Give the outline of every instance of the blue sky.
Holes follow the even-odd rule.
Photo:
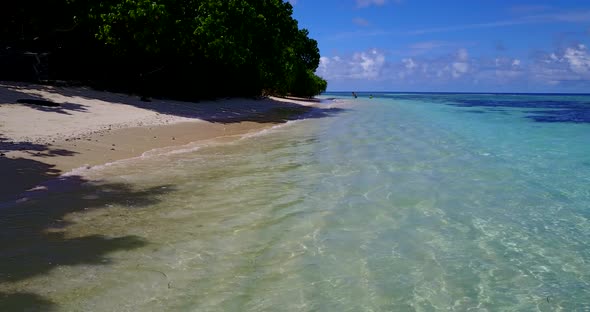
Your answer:
[[[378,91],[521,92],[577,92],[590,93],[590,1],[570,0],[555,1],[461,0],[291,0],[300,27],[309,29],[311,37],[317,40],[322,56],[318,74],[329,81],[328,91],[346,91],[355,90]]]

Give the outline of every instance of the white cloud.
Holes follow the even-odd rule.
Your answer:
[[[328,57],[320,57],[320,62],[318,66],[317,72],[319,73],[323,73],[327,72],[328,68],[329,65],[330,67],[331,59]]]
[[[417,56],[425,54],[430,52],[434,50],[440,50],[442,49],[447,50],[451,48],[455,48],[459,45],[457,43],[442,41],[432,40],[434,41],[430,41],[418,42],[411,44],[406,48],[404,49],[403,53],[407,55]]]
[[[516,67],[520,66],[521,62],[519,59],[514,59],[512,62],[512,66],[515,67]]]
[[[320,61],[320,65],[318,69],[318,74],[327,79],[356,79],[410,81],[419,81],[424,80],[446,82],[450,80],[463,78],[472,72],[472,62],[466,49],[459,49],[453,54],[448,55],[433,59],[425,59],[413,57],[408,57],[400,59],[396,61],[392,60],[388,61],[384,53],[376,49],[372,49],[368,51],[354,53],[348,57],[322,57]]]
[[[587,51],[587,49],[584,44],[580,44],[575,48],[567,48],[564,54],[563,58],[568,62],[570,67],[573,71],[577,73],[584,74],[588,73],[590,69],[590,56]]]
[[[590,82],[590,55],[586,46],[581,43],[572,47],[569,47],[564,50],[543,55],[536,60],[536,63],[531,66],[531,73],[532,77],[545,83],[552,85],[575,82]]]
[[[342,57],[338,56],[330,57],[321,57],[317,73],[326,79],[365,79],[374,80],[382,77],[381,72],[386,62],[386,58],[384,54],[376,49],[371,49],[370,51],[358,52],[348,57]]]
[[[289,3],[294,6],[297,2],[297,0],[288,0]]]
[[[405,31],[389,30],[378,30],[345,32],[334,34],[329,38],[333,40],[349,39],[358,37],[395,36],[405,35],[418,36],[427,34],[456,32],[475,29],[482,29],[508,27],[522,25],[547,24],[557,24],[566,23],[585,24],[590,23],[590,10],[585,9],[581,10],[554,12],[543,14],[529,15],[517,17],[509,19],[478,23],[435,27],[409,30]],[[380,6],[392,1],[393,0],[356,0],[357,7],[361,8],[373,5]],[[503,45],[499,45],[500,50],[504,50]],[[586,31],[590,36],[590,27]],[[396,4],[402,1],[396,0]]]
[[[456,56],[456,61],[452,63],[451,68],[452,66],[452,77],[455,78],[459,78],[464,75],[469,71],[470,66],[468,62],[469,57],[468,53],[466,49],[462,48],[457,51]]]
[[[581,11],[563,12],[532,16],[527,17],[527,19],[535,21],[548,22],[558,22],[581,23],[585,23],[590,21],[590,10],[579,10]]]
[[[458,25],[438,27],[423,29],[418,29],[407,32],[410,35],[420,35],[434,33],[455,32],[464,30],[488,28],[494,28],[511,26],[529,24],[560,23],[586,23],[590,22],[590,10],[578,10],[576,11],[568,11],[544,14],[530,15],[520,17],[512,19],[480,23]]]
[[[425,42],[419,42],[409,45],[410,49],[421,50],[426,50],[428,51],[439,47],[445,44],[439,41],[427,41]]]
[[[516,5],[512,7],[508,10],[512,13],[517,14],[529,14],[549,11],[553,8],[552,7],[547,5]]]
[[[550,51],[529,59],[524,59],[506,56],[488,57],[472,57],[467,49],[461,48],[452,53],[448,53],[433,57],[427,57],[416,55],[395,58],[377,49],[358,52],[345,56],[341,55],[321,58],[318,74],[336,84],[348,81],[356,86],[365,84],[371,86],[378,82],[380,86],[388,85],[397,88],[432,90],[448,88],[470,86],[480,88],[511,90],[518,90],[518,88],[542,90],[555,90],[555,88],[584,87],[590,88],[590,51],[586,45],[576,44],[557,51]]]
[[[468,72],[469,68],[469,64],[464,62],[455,62],[453,63],[452,64],[452,74],[453,78],[458,78]]]
[[[467,50],[464,48],[462,48],[457,51],[457,60],[462,61],[467,61],[469,57]]]
[[[372,5],[381,6],[385,4],[386,2],[386,0],[356,0],[357,7],[362,8],[367,7]]]
[[[403,64],[404,62],[406,70],[407,69],[412,70],[417,67],[416,63],[414,62],[412,58],[406,58],[401,60]]]
[[[402,58],[399,63],[393,63],[386,66],[389,70],[384,72],[389,73],[406,82],[428,81],[430,83],[446,83],[452,80],[463,79],[472,73],[473,66],[466,49],[459,49],[453,54],[449,54],[434,58],[422,58],[418,57]]]
[[[366,53],[367,52],[356,53],[353,57],[353,59],[350,63],[351,67],[353,70],[353,76],[355,76],[363,78],[374,79],[378,78],[380,70],[383,66],[385,62],[385,56],[381,53],[374,49]]]
[[[354,24],[358,25],[359,26],[366,27],[370,25],[369,21],[365,19],[357,17],[352,20]]]
[[[474,74],[474,79],[489,85],[508,85],[515,82],[515,80],[523,77],[526,73],[523,67],[520,59],[505,57],[498,57],[488,60],[479,60],[477,70]]]

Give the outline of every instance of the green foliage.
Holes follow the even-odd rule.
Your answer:
[[[319,94],[325,91],[327,87],[327,82],[319,76],[315,75],[313,71],[309,69],[302,69],[294,73],[293,78],[290,85],[290,93],[295,96],[304,97],[311,97],[315,95]]]
[[[162,42],[169,27],[168,14],[166,5],[162,3],[157,3],[150,0],[124,0],[109,6],[103,3],[99,7],[107,12],[99,14],[100,18],[97,36],[98,39],[117,48],[122,53],[127,53],[139,49],[143,49],[148,53],[159,54],[166,42]]]
[[[134,89],[146,93],[195,98],[222,95],[257,95],[267,93],[312,96],[324,91],[327,83],[313,73],[318,66],[320,56],[316,41],[310,38],[307,30],[299,29],[297,21],[292,16],[292,5],[280,0],[46,0],[24,0],[19,12],[0,20],[0,39],[19,40],[13,34],[27,19],[29,28],[52,43],[43,47],[52,53],[53,63],[63,69],[52,72],[67,77],[111,86]],[[76,29],[56,36],[56,29],[64,25]],[[33,42],[31,37],[20,41]],[[47,11],[29,9],[42,8]]]

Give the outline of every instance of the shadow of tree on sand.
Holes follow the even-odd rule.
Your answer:
[[[70,224],[63,219],[70,213],[104,208],[112,205],[126,207],[120,209],[136,209],[149,206],[159,201],[163,194],[174,191],[174,187],[165,185],[144,189],[137,189],[126,183],[101,183],[87,180],[79,176],[59,176],[60,172],[51,166],[40,161],[22,158],[10,158],[0,155],[0,190],[0,249],[0,311],[48,311],[54,309],[56,304],[38,294],[26,292],[16,286],[19,282],[35,276],[46,274],[58,267],[84,264],[89,265],[104,265],[110,263],[109,253],[119,250],[128,250],[144,246],[149,243],[140,237],[132,235],[117,237],[112,237],[101,235],[90,235],[79,237],[68,237],[65,232]],[[27,147],[52,154],[50,147],[34,144]],[[42,187],[30,190],[35,184]],[[67,154],[64,150],[60,154]],[[18,176],[23,176],[19,181]]]
[[[0,292],[0,311],[50,311],[55,310],[56,307],[54,303],[51,302],[36,294],[24,293],[9,294]]]
[[[322,107],[319,100],[309,99],[297,100],[319,104],[313,107],[273,100],[268,98],[257,99],[249,98],[236,99],[225,101],[187,102],[168,100],[155,100],[151,102],[143,101],[137,96],[99,91],[88,88],[76,87],[64,88],[60,87],[28,84],[5,83],[0,85],[0,91],[4,89],[19,92],[42,91],[57,95],[66,97],[68,103],[62,104],[64,111],[77,109],[68,108],[67,104],[84,105],[75,103],[81,99],[123,104],[153,111],[157,113],[207,121],[217,123],[237,123],[247,121],[262,123],[279,123],[302,118],[320,118],[329,117],[346,110],[342,108],[334,108]],[[35,109],[53,111],[52,107],[41,108]],[[39,97],[40,101],[44,99]]]
[[[38,157],[71,156],[76,154],[75,152],[61,149],[55,149],[48,145],[25,142],[14,142],[7,139],[0,134],[0,177],[3,177],[0,181],[0,202],[16,196],[21,192],[31,188],[50,178],[56,178],[62,173],[51,165],[38,161],[25,158],[12,158],[6,157],[6,153],[17,151]]]
[[[51,99],[45,98],[35,93],[34,91],[49,91],[48,87],[43,88],[42,86],[29,87],[28,85],[12,83],[8,84],[4,84],[0,83],[0,104],[17,105],[22,105],[38,111],[49,112],[67,115],[71,115],[71,112],[87,112],[86,105],[68,101],[54,101]]]

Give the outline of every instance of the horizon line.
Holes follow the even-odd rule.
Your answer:
[[[480,91],[351,91],[353,90],[335,91],[331,90],[329,91],[325,91],[320,94],[327,93],[353,93],[351,92],[360,93],[397,93],[401,94],[404,93],[427,94],[519,94],[542,95],[585,95],[590,96],[590,93],[570,92],[507,92]]]

